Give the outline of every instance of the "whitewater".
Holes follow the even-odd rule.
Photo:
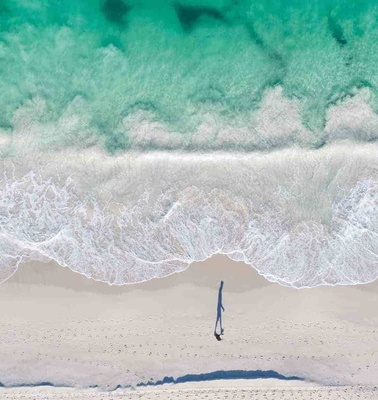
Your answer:
[[[225,1],[112,0],[54,1],[6,1],[0,5],[0,282],[8,279],[23,262],[52,260],[90,278],[117,285],[135,283],[185,270],[191,263],[221,253],[250,265],[271,281],[298,288],[326,285],[346,285],[371,282],[378,277],[378,117],[377,113],[378,9],[373,2],[322,1],[311,5],[296,1],[276,2]]]

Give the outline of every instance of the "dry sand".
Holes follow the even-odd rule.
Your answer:
[[[225,399],[253,398],[258,399],[319,399],[378,399],[378,369],[378,283],[351,287],[327,287],[297,290],[270,283],[245,264],[233,262],[224,256],[215,256],[205,262],[195,264],[183,273],[137,285],[116,287],[93,281],[53,264],[26,264],[17,273],[0,287],[0,382],[6,386],[48,382],[55,385],[82,388],[91,386],[97,389],[74,389],[49,387],[0,389],[0,399],[33,398],[103,398],[188,399],[192,398]],[[272,370],[284,376],[297,376],[305,381],[290,381],[267,379],[237,381],[230,380],[145,387],[130,391],[118,390],[104,394],[102,390],[112,390],[118,387],[158,381],[164,378],[231,370],[266,371]],[[225,337],[220,343],[213,336],[219,283],[222,278],[225,283],[223,294]]]
[[[88,400],[92,399],[99,400],[248,400],[294,400],[298,399],[305,400],[376,400],[378,395],[376,389],[365,387],[316,387],[312,388],[302,387],[265,387],[251,386],[249,387],[234,385],[225,386],[224,382],[209,388],[188,387],[186,388],[174,388],[169,385],[158,389],[140,390],[119,390],[107,393],[98,390],[88,389],[81,390],[75,389],[44,388],[34,389],[3,389],[0,393],[1,400],[10,400],[29,399],[38,400],[42,399],[46,400],[67,400],[71,399],[82,400]]]

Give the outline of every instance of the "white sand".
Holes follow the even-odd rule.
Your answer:
[[[83,387],[97,385],[100,389],[80,390],[45,388],[23,389],[0,389],[0,398],[15,399],[25,395],[32,398],[48,394],[48,398],[85,398],[105,396],[98,391],[144,382],[161,380],[166,376],[176,377],[224,370],[273,370],[285,376],[299,376],[307,381],[257,380],[206,382],[143,388],[132,392],[112,392],[113,398],[132,398],[140,396],[153,399],[206,397],[210,399],[242,398],[242,389],[245,397],[281,399],[306,398],[378,398],[374,385],[378,385],[378,283],[361,286],[296,290],[269,283],[244,263],[236,263],[223,256],[218,256],[192,266],[183,273],[137,285],[116,287],[93,281],[53,264],[25,265],[8,281],[0,286],[0,382],[6,386],[45,382],[66,386]],[[225,280],[223,296],[225,337],[223,341],[217,342],[213,336],[219,280]],[[330,388],[324,385],[343,385]]]
[[[68,399],[85,400],[95,399],[102,400],[194,400],[242,400],[246,399],[257,400],[318,400],[322,399],[327,400],[376,400],[378,397],[377,390],[372,387],[315,387],[311,388],[305,387],[262,387],[252,386],[248,387],[235,385],[225,386],[224,382],[220,382],[219,384],[209,388],[190,387],[182,388],[173,387],[169,385],[157,389],[139,390],[119,390],[107,393],[92,389],[86,389],[82,390],[74,389],[45,388],[31,389],[3,389],[0,393],[0,399],[5,400],[32,399],[64,400]]]

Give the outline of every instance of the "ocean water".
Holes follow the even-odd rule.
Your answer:
[[[53,259],[86,276],[113,284],[133,283],[182,271],[192,263],[220,252],[249,264],[270,280],[296,287],[365,283],[378,278],[378,70],[378,5],[373,1],[333,1],[167,0],[0,0],[0,236],[0,282],[8,279],[22,262]]]

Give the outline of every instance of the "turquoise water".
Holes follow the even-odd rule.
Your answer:
[[[83,146],[98,144],[105,147],[110,154],[136,147],[151,148],[180,148],[200,150],[206,148],[257,150],[297,145],[317,148],[332,140],[324,129],[329,107],[362,88],[369,88],[374,95],[370,102],[372,109],[377,110],[376,91],[378,80],[378,7],[373,1],[318,1],[312,2],[292,1],[192,1],[142,0],[22,1],[2,0],[0,11],[0,94],[1,124],[7,135],[12,135],[17,112],[22,107],[35,108],[34,119],[45,122],[56,122],[61,118],[79,114],[85,120],[75,133],[62,131],[46,133],[41,140],[46,144],[58,147],[68,143]],[[253,124],[252,112],[258,110],[267,91],[278,86],[286,98],[299,100],[300,117],[304,126],[310,131],[305,139],[296,137],[293,132],[268,140],[263,137],[228,140],[226,144],[217,140],[217,130],[199,143],[195,134],[208,112],[215,119],[232,125]],[[169,140],[138,135],[134,124],[143,121],[164,126],[163,130],[171,133]],[[363,140],[376,140],[376,134]],[[250,129],[249,137],[257,134]]]
[[[8,278],[23,261],[52,259],[89,277],[115,284],[133,283],[183,270],[192,262],[205,259],[215,253],[228,254],[232,259],[243,260],[271,280],[296,287],[364,283],[378,278],[378,117],[377,113],[378,7],[374,1],[253,1],[81,0],[1,0],[0,5],[0,152],[2,163],[0,210],[0,281]]]

